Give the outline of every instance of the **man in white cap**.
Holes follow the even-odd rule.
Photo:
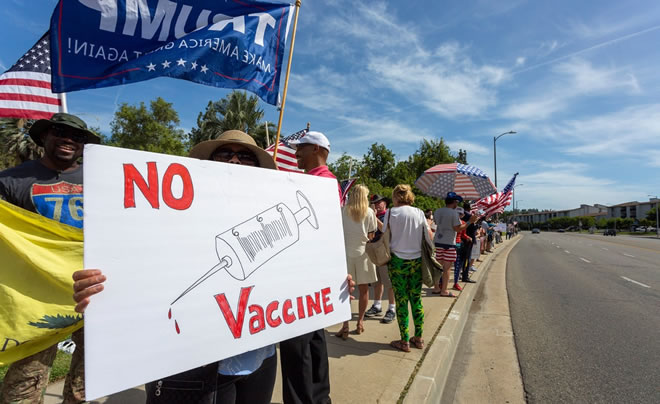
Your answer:
[[[285,404],[317,403],[321,404],[330,403],[329,369],[325,331],[321,329],[284,341],[280,342],[283,390],[283,400]],[[304,169],[307,174],[336,179],[326,164],[328,155],[330,151],[330,144],[327,138],[320,132],[310,131],[298,139],[288,143],[296,150],[298,168]],[[341,191],[338,183],[339,195]]]
[[[315,131],[309,131],[298,139],[290,141],[289,144],[296,149],[296,154],[298,168],[303,169],[307,174],[336,179],[336,176],[331,172],[327,166],[327,160],[330,150],[330,142],[323,133]],[[341,189],[338,183],[339,194],[341,199]]]

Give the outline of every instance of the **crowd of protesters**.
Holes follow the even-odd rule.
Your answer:
[[[491,252],[500,235],[495,231],[494,224],[470,212],[470,205],[454,192],[447,193],[442,209],[424,212],[414,206],[415,198],[410,185],[400,184],[394,188],[391,201],[380,195],[369,196],[368,188],[360,184],[353,188],[342,211],[349,291],[357,284],[358,294],[358,312],[354,333],[361,334],[365,328],[365,318],[382,316],[381,323],[387,324],[397,320],[400,339],[390,342],[393,348],[406,352],[412,347],[423,349],[424,310],[422,300],[422,265],[425,243],[430,245],[443,269],[442,273],[435,273],[433,292],[442,297],[456,297],[449,289],[451,276],[453,290],[461,291],[460,282],[473,283],[469,275],[482,254]],[[277,358],[275,344],[264,347],[147,384],[147,403],[270,403],[275,381]],[[30,191],[34,185],[65,181],[73,185],[68,190],[82,195],[82,152],[85,143],[98,143],[99,139],[78,117],[62,113],[37,121],[28,133],[45,151],[43,158],[0,172],[0,198],[28,210],[47,216],[48,208],[32,198]],[[324,330],[318,330],[279,343],[283,399],[284,403],[330,403],[329,363]],[[42,403],[57,348],[55,346],[10,365],[0,395],[0,403]],[[190,157],[222,163],[247,165],[259,169],[277,169],[272,159],[248,134],[234,130],[221,133],[216,139],[203,142],[192,148]],[[334,178],[326,163],[330,149],[330,141],[321,132],[309,132],[293,143],[299,168],[311,175]],[[106,278],[100,269],[83,269],[73,274],[76,311],[83,313],[95,294],[102,293]],[[64,383],[64,403],[84,403],[82,330],[73,334],[77,345],[69,375]],[[366,244],[381,237],[390,229],[391,260],[387,265],[375,266],[366,253]],[[192,382],[201,382],[206,387],[192,399],[191,392],[179,387]],[[343,339],[349,338],[350,324],[346,321],[336,335]],[[384,314],[381,300],[386,292],[389,304]],[[368,310],[370,285],[375,299]],[[414,325],[412,337],[408,327],[410,314]],[[512,237],[515,229],[511,226],[507,231],[507,238]]]

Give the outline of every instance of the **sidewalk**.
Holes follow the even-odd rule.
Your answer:
[[[365,332],[360,335],[351,334],[346,342],[333,336],[340,329],[341,323],[326,329],[330,365],[331,397],[334,403],[388,403],[407,402],[411,403],[436,402],[440,400],[445,381],[466,321],[470,306],[479,284],[471,284],[461,284],[465,289],[461,292],[454,292],[459,298],[449,298],[432,295],[427,287],[423,289],[423,304],[425,313],[424,336],[426,347],[423,351],[412,348],[411,353],[405,353],[390,347],[389,343],[400,338],[396,321],[390,324],[380,324],[380,318],[365,319]],[[471,277],[478,282],[482,279],[492,260],[500,254],[507,254],[519,237],[499,243],[493,253],[482,255],[483,262],[474,263],[478,270]],[[140,386],[96,401],[100,403],[142,404],[145,400],[144,387]],[[63,382],[57,382],[48,387],[44,404],[60,403]],[[272,403],[282,403],[280,370],[272,398]],[[357,301],[352,301],[353,314],[357,313]],[[355,328],[355,320],[351,320],[351,331]],[[387,308],[387,299],[382,302]],[[411,333],[413,327],[411,319]]]

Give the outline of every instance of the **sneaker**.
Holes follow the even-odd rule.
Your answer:
[[[394,311],[392,310],[387,310],[387,311],[384,316],[381,320],[381,323],[389,324],[390,323],[396,318],[396,315]]]
[[[473,272],[477,272],[477,268],[473,267],[475,266],[470,266],[469,271]]]
[[[382,309],[380,308],[378,308],[372,305],[372,307],[365,312],[365,317],[373,317],[381,314],[382,313]]]
[[[453,286],[453,289],[458,291],[462,291],[462,290],[461,286],[457,283],[456,282]]]

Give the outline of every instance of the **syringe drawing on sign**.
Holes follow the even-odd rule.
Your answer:
[[[219,262],[200,277],[181,293],[171,304],[172,306],[183,297],[216,273],[224,269],[231,276],[240,281],[244,281],[253,273],[271,259],[298,241],[300,234],[299,226],[304,222],[308,222],[314,230],[319,228],[317,216],[309,200],[299,189],[296,193],[299,208],[295,213],[283,203],[279,203],[243,222],[215,236],[216,252]],[[175,320],[176,333],[180,333],[178,325]],[[171,307],[167,317],[171,319]]]

